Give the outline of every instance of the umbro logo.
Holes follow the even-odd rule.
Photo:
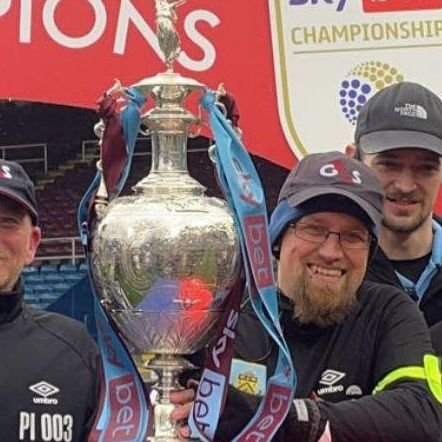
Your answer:
[[[29,389],[33,392],[38,395],[38,397],[34,397],[33,402],[37,404],[54,404],[54,405],[58,404],[58,399],[50,397],[60,392],[60,389],[49,383],[45,381],[42,381],[30,386]]]
[[[324,385],[331,386],[335,384],[340,380],[345,377],[345,373],[329,369],[322,373],[321,379],[320,379],[319,383]]]
[[[346,374],[332,369],[328,369],[322,373],[319,383],[326,386],[318,389],[317,393],[319,396],[327,394],[331,394],[344,391],[343,385],[335,385],[346,376]]]

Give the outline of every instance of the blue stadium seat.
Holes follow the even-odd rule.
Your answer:
[[[26,275],[38,273],[39,271],[39,267],[30,265],[23,268],[22,273],[26,274]]]
[[[62,276],[66,282],[68,282],[72,284],[74,284],[79,281],[85,277],[85,274],[77,271],[78,272],[74,273],[70,274],[71,273],[63,274],[63,276]]]
[[[46,264],[41,266],[40,271],[41,273],[54,272],[58,272],[58,266],[54,264]]]
[[[69,290],[72,286],[73,285],[66,282],[57,282],[52,284],[51,284],[54,290],[61,292]]]
[[[44,272],[43,277],[44,281],[50,283],[56,283],[61,282],[59,283],[65,282],[65,276],[60,274],[59,272]]]
[[[39,283],[43,281],[43,279],[40,273],[34,272],[36,273],[25,273],[23,276],[25,283],[26,284]]]
[[[62,274],[69,273],[75,273],[75,274],[79,273],[79,268],[74,264],[70,264],[64,263],[66,264],[61,264],[59,268],[60,273],[64,273]]]
[[[38,295],[39,296],[42,294],[50,293],[54,291],[53,285],[49,284],[41,283],[37,284],[34,284],[32,287],[32,291],[33,293]]]

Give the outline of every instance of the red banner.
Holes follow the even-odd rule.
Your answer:
[[[0,97],[41,102],[64,104],[92,108],[103,91],[112,85],[114,78],[120,79],[125,86],[166,69],[160,58],[155,35],[154,0],[78,0],[74,2],[67,0],[0,0],[0,40],[9,44],[1,44],[2,62],[0,89]],[[288,167],[294,163],[294,157],[282,133],[277,111],[271,40],[267,2],[263,0],[246,2],[203,0],[189,0],[177,9],[178,17],[177,28],[181,37],[183,51],[174,69],[185,76],[194,78],[215,89],[219,82],[224,82],[226,89],[236,96],[241,114],[240,125],[244,133],[244,140],[251,152]]]
[[[383,12],[406,11],[419,10],[438,9],[442,9],[442,0],[363,0],[363,6],[365,12]]]

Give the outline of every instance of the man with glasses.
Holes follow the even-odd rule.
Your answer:
[[[271,217],[270,230],[272,249],[277,261],[277,281],[280,297],[280,321],[297,373],[296,399],[274,441],[393,441],[397,442],[440,441],[440,405],[442,390],[437,358],[433,354],[427,327],[415,304],[397,288],[364,281],[367,265],[376,248],[383,201],[382,187],[373,172],[366,165],[337,152],[310,155],[303,159],[289,175],[281,190],[278,204]],[[273,373],[277,359],[277,348],[248,304],[241,315],[237,330],[235,364],[243,369],[238,374],[259,381]],[[230,387],[215,441],[231,441],[250,420],[258,406],[259,399]],[[178,421],[188,415],[194,393],[191,389],[173,393],[172,398],[177,405],[173,415]],[[182,436],[188,436],[188,427],[181,427]],[[236,378],[231,379],[233,385],[238,385]]]

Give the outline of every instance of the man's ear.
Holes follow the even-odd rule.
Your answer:
[[[356,159],[358,159],[358,151],[356,145],[353,143],[349,144],[348,143],[345,147],[345,154],[350,157]]]
[[[36,226],[33,226],[30,234],[28,247],[27,254],[26,264],[28,265],[32,263],[35,257],[36,252],[41,239],[41,231],[40,227]]]

